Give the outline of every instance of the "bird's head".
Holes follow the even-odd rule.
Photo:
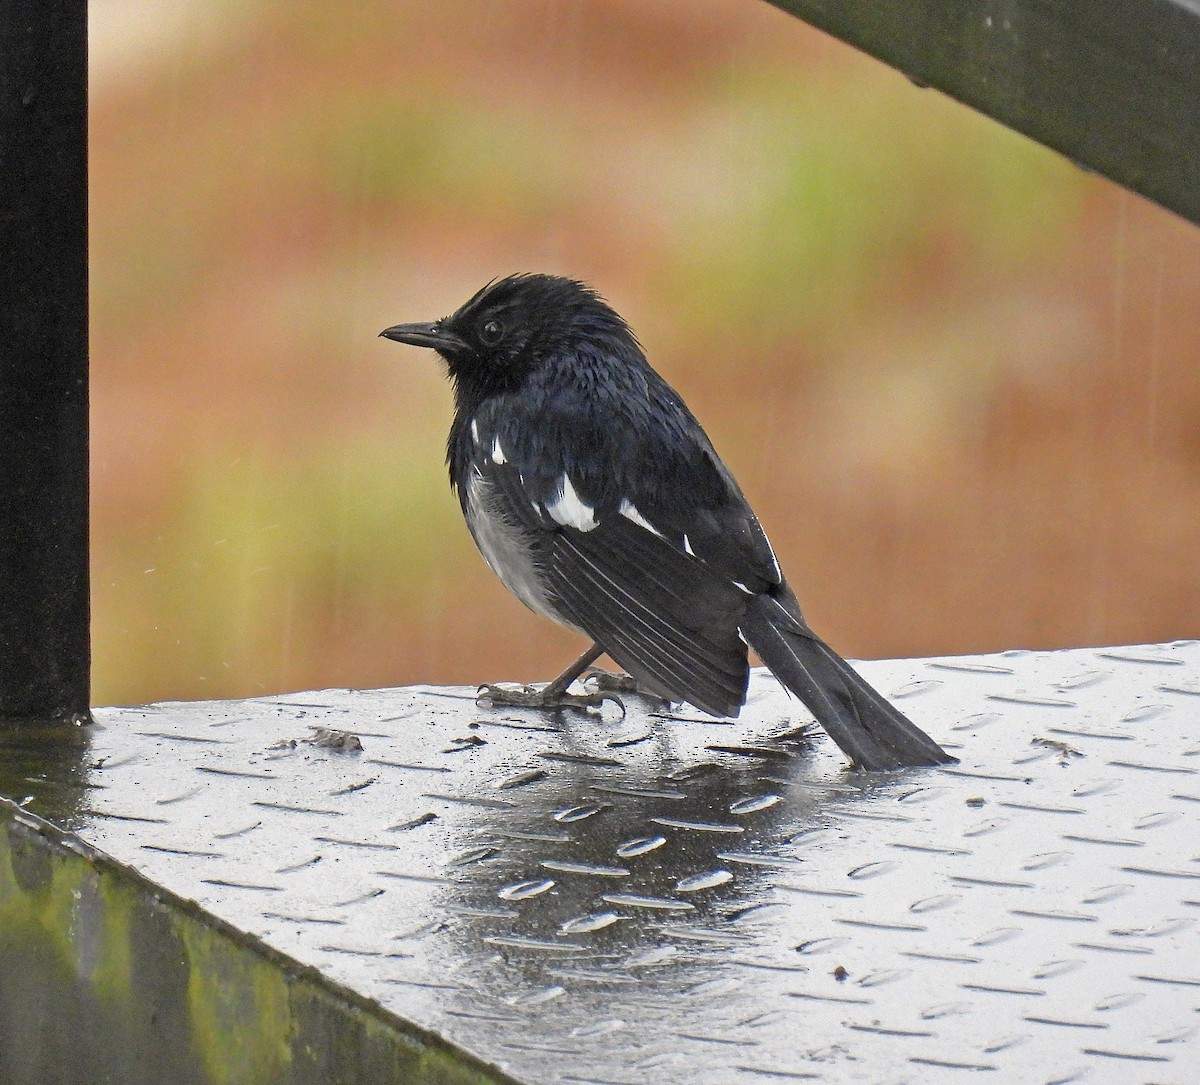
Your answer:
[[[622,318],[593,290],[579,281],[542,274],[519,274],[496,280],[486,285],[452,315],[430,323],[401,324],[384,330],[380,335],[395,341],[434,349],[445,361],[451,376],[461,391],[483,395],[515,389],[543,360],[554,355],[621,343],[634,344],[633,336]]]

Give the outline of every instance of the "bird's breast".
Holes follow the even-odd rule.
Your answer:
[[[533,611],[561,624],[576,628],[563,618],[555,607],[536,564],[534,542],[526,531],[506,516],[500,502],[488,481],[472,470],[466,483],[464,509],[467,526],[480,552],[489,566],[509,591]]]

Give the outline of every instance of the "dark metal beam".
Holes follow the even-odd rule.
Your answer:
[[[771,0],[776,5],[902,71],[919,84],[936,88],[1196,223],[1200,223],[1200,0],[806,0]]]
[[[86,0],[8,0],[0,12],[0,720],[87,718],[89,695],[87,302]]]

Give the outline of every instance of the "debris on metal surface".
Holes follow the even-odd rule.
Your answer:
[[[807,729],[808,714],[759,671],[740,721],[720,721],[625,696],[627,713],[550,715],[476,706],[473,690],[324,691],[236,702],[182,703],[100,710],[77,832],[89,843],[297,960],[530,1083],[923,1082],[994,1070],[999,1081],[1200,1081],[1200,642],[862,664],[865,675],[960,759],[956,767],[872,776],[849,773],[833,744]]]

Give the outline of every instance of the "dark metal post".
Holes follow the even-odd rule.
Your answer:
[[[89,698],[87,295],[87,171],[86,0],[8,0],[0,10],[0,721],[87,718]]]

